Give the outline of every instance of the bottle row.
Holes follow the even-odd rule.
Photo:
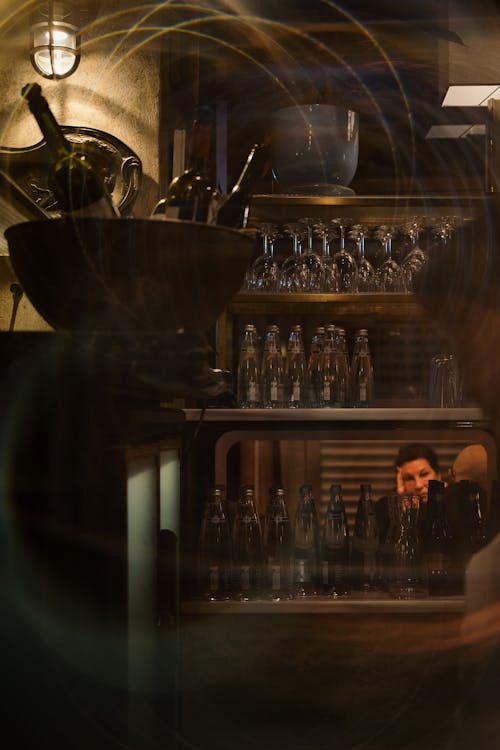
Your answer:
[[[487,537],[478,485],[467,480],[457,483],[451,492],[442,482],[430,481],[428,500],[418,496],[394,495],[384,498],[387,505],[373,504],[370,484],[362,484],[352,529],[348,522],[340,485],[333,483],[324,522],[320,528],[311,486],[303,484],[294,518],[289,517],[284,488],[272,487],[263,524],[256,510],[254,487],[249,484],[241,488],[233,522],[229,521],[224,487],[217,487],[210,490],[201,526],[198,565],[199,594],[204,598],[214,600],[233,598],[240,600],[267,598],[278,600],[321,594],[335,597],[361,591],[365,593],[383,591],[398,598],[413,598],[430,595],[448,595],[462,593],[465,566],[470,556],[486,543]]]
[[[286,347],[283,352],[279,327],[275,325],[267,325],[261,354],[258,342],[257,327],[250,322],[245,327],[240,346],[237,379],[237,400],[239,408],[271,408],[368,407],[374,402],[374,375],[367,329],[357,329],[352,354],[348,353],[345,329],[330,325],[316,327],[307,355],[304,345],[302,327],[296,324],[291,328]]]

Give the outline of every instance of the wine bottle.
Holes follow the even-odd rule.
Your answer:
[[[238,179],[230,193],[220,207],[217,213],[215,223],[235,228],[245,228],[247,224],[250,200],[256,183],[267,174],[270,168],[270,147],[268,143],[253,145]]]
[[[279,600],[289,598],[291,594],[290,589],[290,555],[291,551],[290,542],[290,521],[285,496],[285,490],[281,487],[271,488],[265,523],[265,539],[266,587],[268,596],[274,600]]]
[[[315,594],[317,590],[317,572],[319,548],[317,515],[311,486],[306,484],[300,488],[300,499],[296,510],[294,522],[293,559],[293,593],[298,596],[304,596]]]
[[[465,570],[472,555],[485,546],[487,539],[485,524],[483,520],[480,502],[480,487],[476,482],[469,480],[459,480],[458,485],[458,510],[455,523],[453,528],[454,570],[453,590],[460,594],[464,594]],[[446,498],[453,485],[446,489]]]
[[[26,99],[30,109],[35,118],[46,141],[50,156],[48,183],[63,213],[79,217],[112,217],[120,215],[112,202],[104,181],[93,166],[88,154],[78,153],[77,147],[66,139],[37,83],[31,83],[22,88],[22,94]]]
[[[153,211],[154,215],[163,215],[168,219],[176,219],[207,223],[212,223],[215,210],[216,193],[208,174],[208,166],[213,130],[213,110],[206,106],[199,106],[196,111],[190,138],[190,150],[187,169],[181,174],[174,177],[169,184],[165,197],[160,200]]]
[[[349,535],[347,518],[340,484],[332,484],[330,490],[330,499],[326,514],[325,523],[323,529],[321,549],[321,573],[323,593],[334,596],[347,595],[349,588],[347,579],[349,560]]]
[[[215,487],[210,490],[206,503],[200,531],[199,556],[199,589],[202,597],[209,600],[219,600],[229,598],[230,570],[230,535],[229,524],[225,506],[224,491],[222,487]]]

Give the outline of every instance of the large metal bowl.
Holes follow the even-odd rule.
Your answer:
[[[85,331],[202,331],[215,321],[241,286],[246,266],[254,252],[254,240],[238,231],[223,227],[177,221],[146,219],[68,219],[28,222],[12,226],[5,231],[13,268],[31,303],[54,329]]]

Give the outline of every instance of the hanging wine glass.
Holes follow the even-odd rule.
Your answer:
[[[278,290],[285,292],[298,292],[302,290],[301,271],[301,261],[302,249],[300,240],[301,225],[295,222],[284,225],[284,234],[292,238],[292,251],[285,259],[282,264],[279,273]]]
[[[353,226],[349,234],[350,238],[356,241],[358,257],[357,261],[358,269],[358,292],[372,292],[377,290],[375,268],[365,256],[365,243],[366,229],[361,223]]]
[[[337,267],[339,279],[339,292],[348,293],[358,292],[358,268],[356,260],[345,248],[345,242],[346,228],[343,219],[335,219],[331,222],[334,227],[338,228],[339,234],[340,248],[338,252],[334,254],[333,259]]]
[[[430,252],[437,252],[449,244],[453,235],[453,233],[458,223],[458,218],[453,216],[441,217],[430,225],[432,236]]]
[[[259,224],[258,230],[261,237],[262,247],[262,253],[253,261],[248,270],[245,280],[245,288],[252,291],[261,292],[273,292],[277,290],[279,273],[279,267],[274,258],[274,243],[278,234],[276,226],[267,223]]]
[[[302,237],[305,247],[301,254],[301,267],[300,274],[302,291],[307,292],[320,292],[323,274],[322,261],[320,256],[313,250],[313,240],[314,236],[313,229],[313,220],[308,218],[302,218],[298,220],[302,228]]]
[[[378,291],[388,293],[405,292],[405,281],[401,267],[392,257],[392,242],[393,230],[387,226],[383,225],[376,230],[376,236],[382,244],[384,251],[385,260],[376,271],[377,287]]]
[[[420,272],[427,261],[427,256],[423,249],[419,246],[419,236],[422,229],[422,222],[420,218],[416,217],[404,223],[401,227],[408,250],[403,259],[401,266],[404,275],[406,290],[409,292],[413,291],[415,275]]]
[[[331,293],[335,293],[339,292],[339,274],[337,266],[330,254],[330,243],[329,228],[325,223],[320,221],[315,224],[313,228],[316,235],[320,238],[322,249],[321,259],[322,267],[322,274],[320,288],[320,292]]]

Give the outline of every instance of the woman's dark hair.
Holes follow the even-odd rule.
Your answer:
[[[431,467],[436,473],[440,472],[439,464],[437,456],[434,450],[430,446],[419,443],[413,443],[401,447],[396,457],[395,466],[399,468],[404,464],[421,458],[426,459]]]

